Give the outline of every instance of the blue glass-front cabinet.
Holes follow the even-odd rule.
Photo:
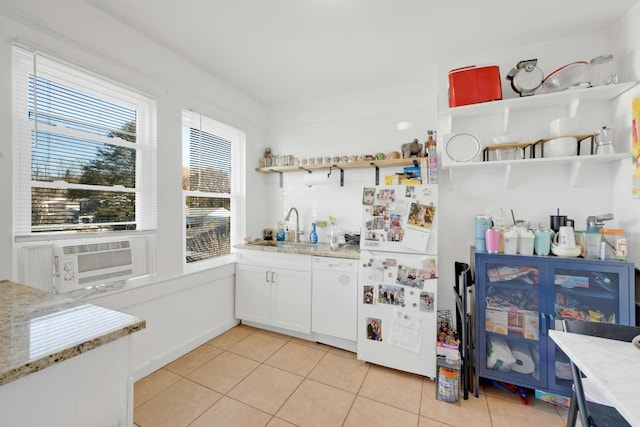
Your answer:
[[[548,329],[562,330],[561,319],[584,320],[630,324],[635,323],[635,309],[633,264],[619,261],[605,261],[577,258],[564,258],[552,256],[530,256],[491,254],[476,252],[474,261],[475,275],[475,320],[476,342],[475,348],[476,382],[481,377],[505,382],[525,387],[555,392],[567,396],[571,394],[571,372],[568,359],[555,345],[548,335]]]

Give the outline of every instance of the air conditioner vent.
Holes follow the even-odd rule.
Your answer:
[[[121,249],[130,248],[130,243],[127,239],[122,241],[105,242],[99,243],[83,244],[67,246],[63,246],[62,249],[64,255],[69,255],[87,253],[106,251],[117,249]]]

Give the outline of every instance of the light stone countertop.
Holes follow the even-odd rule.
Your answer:
[[[581,370],[607,399],[632,426],[640,426],[640,404],[640,351],[634,347],[632,343],[554,330],[550,330],[548,334],[559,347]]]
[[[93,349],[146,328],[146,321],[137,317],[51,293],[3,279],[0,284],[0,386],[79,355]]]
[[[292,254],[296,254],[317,256],[350,259],[359,259],[360,255],[359,248],[353,245],[346,245],[331,251],[329,243],[316,243],[318,244],[266,241],[258,241],[247,244],[234,245],[234,249],[251,250]]]

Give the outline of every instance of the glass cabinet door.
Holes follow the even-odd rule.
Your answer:
[[[541,372],[540,359],[544,360],[546,353],[546,340],[541,340],[542,334],[546,333],[546,325],[540,325],[541,313],[545,310],[544,301],[540,297],[541,293],[540,282],[542,264],[514,256],[502,256],[496,257],[479,257],[487,261],[477,266],[477,272],[481,274],[478,292],[480,307],[475,308],[480,311],[475,317],[483,320],[477,329],[481,345],[486,345],[486,352],[481,352],[478,362],[481,376],[528,386],[534,388],[546,384],[546,372]]]
[[[629,323],[630,318],[628,298],[629,292],[629,274],[627,268],[608,262],[591,263],[583,262],[554,262],[549,265],[549,280],[553,280],[552,292],[550,296],[555,303],[551,314],[550,327],[562,331],[562,319],[614,323]],[[549,387],[559,390],[564,390],[567,395],[571,393],[572,376],[568,357],[551,342],[549,342]]]

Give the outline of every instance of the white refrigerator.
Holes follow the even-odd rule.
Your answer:
[[[434,378],[436,374],[437,304],[437,279],[438,275],[437,256],[438,185],[391,185],[362,188],[362,223],[360,243],[359,287],[357,355],[360,360]]]

